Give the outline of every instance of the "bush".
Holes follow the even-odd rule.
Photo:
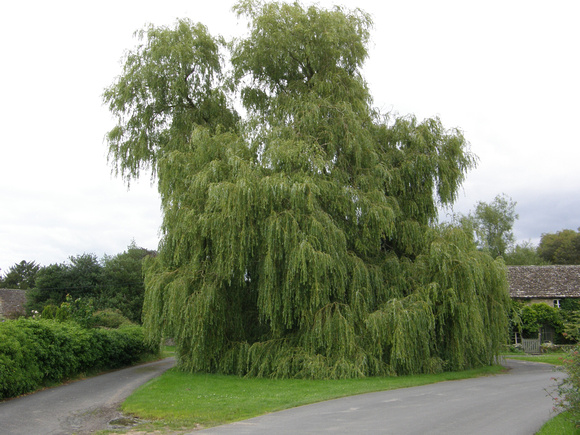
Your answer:
[[[569,351],[562,361],[563,362],[562,369],[567,375],[567,376],[559,380],[557,391],[558,395],[554,399],[556,404],[554,408],[562,410],[568,411],[570,416],[574,419],[577,427],[580,425],[580,347],[578,346]]]
[[[93,314],[91,323],[93,327],[118,328],[125,325],[129,325],[134,324],[129,319],[122,314],[120,310],[114,309],[106,309],[97,312]]]
[[[102,329],[86,329],[74,322],[60,322],[49,320],[20,319],[13,321],[6,321],[0,324],[0,399],[16,396],[34,390],[51,383],[58,382],[83,373],[116,368],[133,364],[149,354],[157,354],[159,350],[145,345],[143,332],[140,326],[131,325],[112,330]]]
[[[513,344],[505,345],[504,351],[510,353],[524,353],[521,342],[516,344]]]

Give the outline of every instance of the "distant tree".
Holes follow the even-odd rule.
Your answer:
[[[539,255],[535,246],[530,242],[525,242],[517,245],[511,249],[503,256],[504,260],[507,265],[541,265],[550,264],[543,260]]]
[[[91,298],[97,296],[103,284],[103,264],[95,254],[84,254],[70,257],[69,279],[70,285],[70,290],[68,293],[74,299],[81,297],[86,298]]]
[[[538,255],[547,262],[553,264],[571,265],[580,264],[580,227],[577,231],[566,229],[555,233],[546,233],[542,235],[538,249]]]
[[[155,255],[155,251],[148,250],[144,248],[137,247],[134,242],[124,252],[111,257],[105,257],[103,261],[103,284],[97,304],[98,309],[109,308],[118,309],[122,314],[133,322],[140,323],[143,303],[144,291],[144,282],[142,266],[144,258]]]
[[[54,264],[41,268],[37,275],[36,286],[28,292],[27,309],[41,312],[44,307],[48,305],[60,306],[69,299],[74,301],[80,298],[86,303],[91,303],[96,310],[115,309],[133,322],[140,322],[143,302],[144,282],[142,267],[143,259],[149,256],[154,256],[157,252],[138,247],[133,242],[125,252],[112,256],[105,256],[101,261],[93,254],[86,254],[70,257],[68,262],[60,264]]]
[[[506,195],[502,194],[496,196],[493,202],[489,204],[482,201],[478,202],[474,211],[465,216],[460,216],[460,221],[465,231],[474,235],[475,240],[479,248],[489,253],[494,258],[505,255],[516,240],[512,231],[515,220],[519,217],[515,211],[516,202]]]
[[[44,306],[49,305],[60,305],[65,299],[67,291],[70,287],[70,283],[68,279],[68,265],[64,264],[51,264],[40,269],[37,275],[35,287],[27,292],[27,302],[26,307],[28,311],[35,310],[39,312],[43,311]]]
[[[96,297],[100,291],[103,283],[103,266],[94,254],[83,254],[78,256],[71,256],[68,263],[54,264],[41,268],[37,274],[35,288],[29,291],[27,297],[27,309],[41,312],[43,307],[48,304],[59,305],[65,301],[68,294],[74,299],[81,298],[88,299]]]
[[[0,277],[0,288],[21,289],[26,290],[34,287],[36,276],[41,267],[34,262],[20,261],[22,262],[12,265],[3,277]]]

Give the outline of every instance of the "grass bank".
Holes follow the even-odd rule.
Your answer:
[[[567,354],[563,353],[550,353],[546,354],[536,355],[514,354],[509,354],[505,355],[505,358],[536,362],[540,362],[545,363],[556,365],[562,365],[562,358]]]
[[[536,435],[580,435],[580,428],[576,428],[575,423],[568,413],[564,412],[564,413],[559,414],[547,422]]]
[[[247,379],[234,376],[183,373],[175,369],[170,370],[139,389],[125,401],[122,408],[124,412],[151,421],[144,429],[157,429],[161,427],[171,430],[185,430],[201,427],[209,427],[241,420],[272,412],[321,401],[359,394],[423,385],[444,381],[464,379],[500,373],[503,369],[500,365],[473,370],[426,375],[318,381],[302,380]]]

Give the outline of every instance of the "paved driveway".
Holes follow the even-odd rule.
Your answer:
[[[553,401],[548,394],[555,386],[554,376],[563,376],[554,372],[554,367],[546,364],[512,360],[507,360],[505,364],[510,370],[507,374],[464,380],[446,382],[424,386],[361,395],[304,406],[222,426],[194,432],[195,435],[208,434],[399,434],[484,435],[532,435],[549,419],[554,416],[552,412]]]
[[[174,365],[174,358],[168,358],[163,360],[116,371],[84,380],[78,381],[0,403],[0,434],[5,435],[56,435],[90,433],[97,430],[106,429],[109,421],[122,415],[116,410],[124,399],[130,395],[135,389],[149,380],[159,375]]]

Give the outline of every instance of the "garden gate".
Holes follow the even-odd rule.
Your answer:
[[[540,346],[540,337],[536,338],[530,339],[525,339],[527,338],[522,339],[522,347],[524,351],[525,352],[531,354],[539,354],[541,353]]]

